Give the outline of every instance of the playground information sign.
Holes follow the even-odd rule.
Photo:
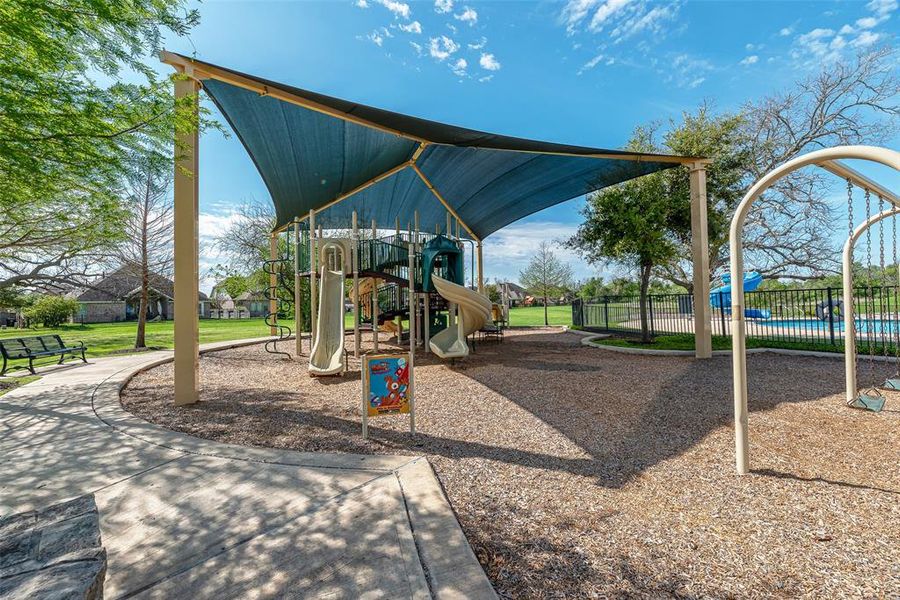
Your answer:
[[[402,354],[390,354],[368,355],[363,358],[362,404],[363,438],[367,438],[367,418],[391,414],[411,414],[411,430],[414,434],[414,405],[412,375],[408,353]]]

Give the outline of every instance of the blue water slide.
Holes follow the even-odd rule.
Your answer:
[[[731,304],[731,289],[730,274],[724,274],[721,279],[723,285],[712,290],[710,294],[710,302],[713,307],[723,309],[727,312],[730,312]],[[757,289],[764,279],[761,274],[754,271],[744,273],[744,292],[751,292]],[[749,308],[745,310],[745,317],[753,319],[767,319],[771,318],[771,312],[766,309],[755,309]]]

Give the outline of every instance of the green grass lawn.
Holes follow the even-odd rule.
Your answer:
[[[40,379],[40,376],[33,376],[29,374],[24,376],[7,376],[0,378],[0,396],[1,396],[15,388]]]
[[[59,334],[65,342],[74,342],[83,341],[88,348],[88,356],[100,356],[133,348],[136,331],[136,322],[121,322],[83,325],[74,324],[53,328],[37,327],[23,330],[15,329],[0,330],[0,338],[55,334]],[[268,336],[268,328],[261,319],[246,319],[242,320],[200,320],[200,342],[202,343]],[[173,321],[147,323],[146,336],[146,344],[150,347],[173,348]]]
[[[64,325],[57,328],[37,327],[23,330],[15,329],[0,330],[0,339],[16,337],[57,334],[66,342],[83,341],[88,348],[88,356],[96,357],[116,353],[126,352],[133,348],[136,331],[136,322]],[[200,320],[200,342],[203,343],[268,336],[270,331],[261,318],[237,320]],[[173,321],[147,323],[146,342],[148,347],[173,348]],[[524,307],[510,309],[511,326],[543,326],[544,320],[543,307]],[[548,312],[550,325],[571,325],[571,308],[567,306],[550,306]],[[354,326],[352,312],[345,315],[345,325],[349,330]],[[292,318],[287,324],[293,328]]]
[[[649,344],[641,343],[638,338],[626,337],[617,337],[595,340],[598,344],[622,347],[667,350],[694,350],[694,336],[690,334],[659,335]],[[843,353],[843,346],[820,343],[779,341],[749,338],[745,341],[747,348],[774,348]],[[724,336],[712,336],[713,350],[731,350],[731,338]]]
[[[540,306],[533,306],[531,307],[522,307],[510,308],[509,313],[510,326],[544,326],[544,308]],[[570,305],[564,305],[560,306],[552,306],[548,307],[548,319],[549,325],[557,326],[568,325],[572,325],[572,310]]]

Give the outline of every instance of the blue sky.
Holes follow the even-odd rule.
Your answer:
[[[892,44],[900,31],[897,0],[818,2],[747,2],[612,0],[570,0],[566,2],[490,2],[374,0],[347,0],[330,2],[207,1],[200,5],[201,23],[187,38],[169,40],[167,48],[260,76],[379,107],[492,132],[606,148],[620,148],[635,125],[666,120],[707,100],[720,110],[734,110],[747,100],[782,89],[824,63],[875,45]],[[207,239],[232,219],[232,206],[245,201],[269,202],[265,187],[237,139],[210,132],[201,143],[201,234]],[[565,238],[577,227],[582,200],[573,200],[518,222],[486,239],[486,275],[514,279],[538,241]],[[560,251],[580,278],[597,273],[569,252]],[[897,188],[898,177],[871,168],[868,172]],[[203,263],[214,263],[217,257],[207,254]]]

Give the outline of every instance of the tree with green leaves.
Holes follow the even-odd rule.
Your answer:
[[[685,207],[673,200],[669,185],[670,181],[664,172],[656,172],[609,187],[589,195],[586,206],[582,212],[585,220],[574,235],[567,242],[568,246],[578,251],[591,263],[600,265],[614,263],[637,271],[639,282],[641,335],[642,341],[650,342],[650,335],[647,308],[647,298],[654,267],[670,264],[678,256],[679,240],[690,235],[689,204],[688,199],[688,220],[683,219]],[[627,146],[628,151],[647,152],[655,148],[653,129],[638,128]]]
[[[785,90],[745,103],[737,114],[714,114],[706,104],[693,114],[685,112],[679,122],[673,122],[656,151],[687,156],[703,156],[713,159],[707,170],[710,272],[714,275],[727,268],[729,224],[736,207],[751,186],[772,169],[806,152],[837,145],[886,143],[900,128],[900,88],[896,52],[887,47],[862,52],[851,59],[829,62]],[[800,169],[782,179],[755,201],[744,228],[745,263],[768,278],[787,277],[800,280],[816,279],[841,270],[833,235],[836,222],[828,198],[836,179],[818,169]],[[678,260],[659,267],[657,274],[691,291],[692,287],[692,266],[689,235],[679,240]],[[686,169],[672,169],[666,172],[673,201],[685,211],[681,218],[689,222],[689,177]]]
[[[51,328],[57,327],[69,320],[79,308],[79,304],[75,299],[62,296],[49,295],[38,298],[32,305],[25,309],[24,313],[30,324],[41,323],[44,327]]]
[[[553,251],[551,245],[543,240],[527,266],[519,275],[519,280],[521,285],[534,295],[542,299],[544,307],[545,326],[549,325],[548,312],[549,298],[560,295],[570,287],[572,282],[572,271],[569,265],[560,261]]]
[[[121,240],[122,210],[120,192],[130,156],[152,154],[171,155],[173,129],[192,129],[192,97],[175,102],[169,80],[158,78],[147,60],[154,60],[164,34],[185,35],[198,21],[198,12],[187,8],[187,0],[10,0],[0,3],[0,143],[0,288],[11,286],[56,289],[87,281],[102,270],[100,257],[109,255]],[[137,73],[144,83],[125,83]]]

